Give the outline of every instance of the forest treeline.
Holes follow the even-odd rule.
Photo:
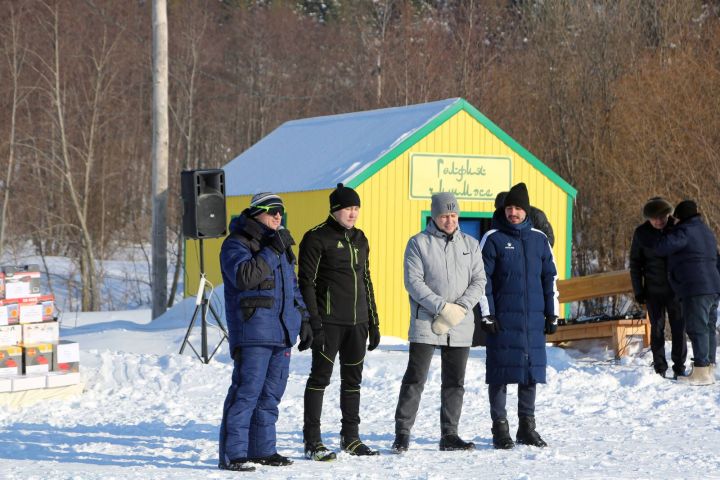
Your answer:
[[[633,228],[641,221],[641,206],[650,196],[665,195],[673,204],[684,198],[694,198],[716,234],[720,228],[720,2],[687,0],[330,0],[320,1],[168,0],[170,88],[170,195],[168,224],[174,247],[170,258],[181,260],[179,182],[181,169],[220,167],[287,120],[424,102],[453,97],[464,97],[578,190],[573,222],[573,275],[625,268]],[[40,256],[63,255],[76,259],[81,278],[83,310],[99,309],[101,272],[94,260],[106,258],[125,245],[147,242],[151,234],[152,52],[151,0],[3,0],[0,4],[0,250],[30,244]]]

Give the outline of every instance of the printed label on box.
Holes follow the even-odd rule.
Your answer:
[[[53,366],[52,371],[61,372],[78,372],[79,368],[80,352],[78,343],[70,341],[63,340],[54,344],[53,359]]]
[[[32,373],[48,373],[53,363],[52,357],[53,345],[50,343],[37,343],[39,344],[27,345],[22,345],[24,370],[25,374]]]
[[[42,305],[42,321],[53,321],[55,317],[54,295],[46,295],[37,298],[38,302]]]
[[[19,307],[19,320],[21,324],[35,323],[39,323],[43,321],[43,308],[42,304],[20,304]]]
[[[22,325],[22,344],[51,343],[57,342],[59,338],[59,323],[54,321],[50,322],[27,324]]]
[[[40,273],[38,265],[26,265],[21,267],[7,266],[2,267],[4,275],[5,297],[10,299],[15,298],[40,296]]]
[[[19,306],[16,300],[0,300],[0,325],[15,325],[19,323]]]
[[[22,349],[18,346],[0,346],[0,376],[17,375],[22,373],[22,363],[23,359],[22,354]]]
[[[9,345],[16,345],[20,343],[22,339],[22,327],[19,325],[11,325],[7,326],[0,326],[0,345],[8,346]]]

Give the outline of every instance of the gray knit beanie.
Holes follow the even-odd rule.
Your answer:
[[[453,193],[443,192],[432,194],[431,201],[431,214],[433,218],[437,217],[444,214],[455,213],[459,214],[459,209],[457,199]]]

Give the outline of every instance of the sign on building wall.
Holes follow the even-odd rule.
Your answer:
[[[511,188],[511,159],[507,157],[498,157],[432,154],[415,153],[410,155],[410,197],[418,199],[423,198],[429,198],[436,192],[453,192],[459,200],[494,200],[498,192],[507,191]]]

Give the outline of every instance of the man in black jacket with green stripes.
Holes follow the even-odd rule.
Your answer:
[[[360,441],[358,426],[360,422],[359,411],[363,363],[366,351],[375,349],[380,341],[379,324],[369,269],[369,245],[364,233],[354,226],[359,214],[360,198],[353,189],[339,184],[330,195],[330,215],[326,221],[306,233],[299,247],[299,286],[309,312],[314,336],[311,370],[304,395],[304,424],[303,431],[306,457],[313,460],[324,461],[335,459],[336,455],[322,444],[320,424],[324,391],[329,384],[336,358],[339,352],[341,380],[340,405],[342,413],[341,448],[351,455],[365,456],[379,454]]]

